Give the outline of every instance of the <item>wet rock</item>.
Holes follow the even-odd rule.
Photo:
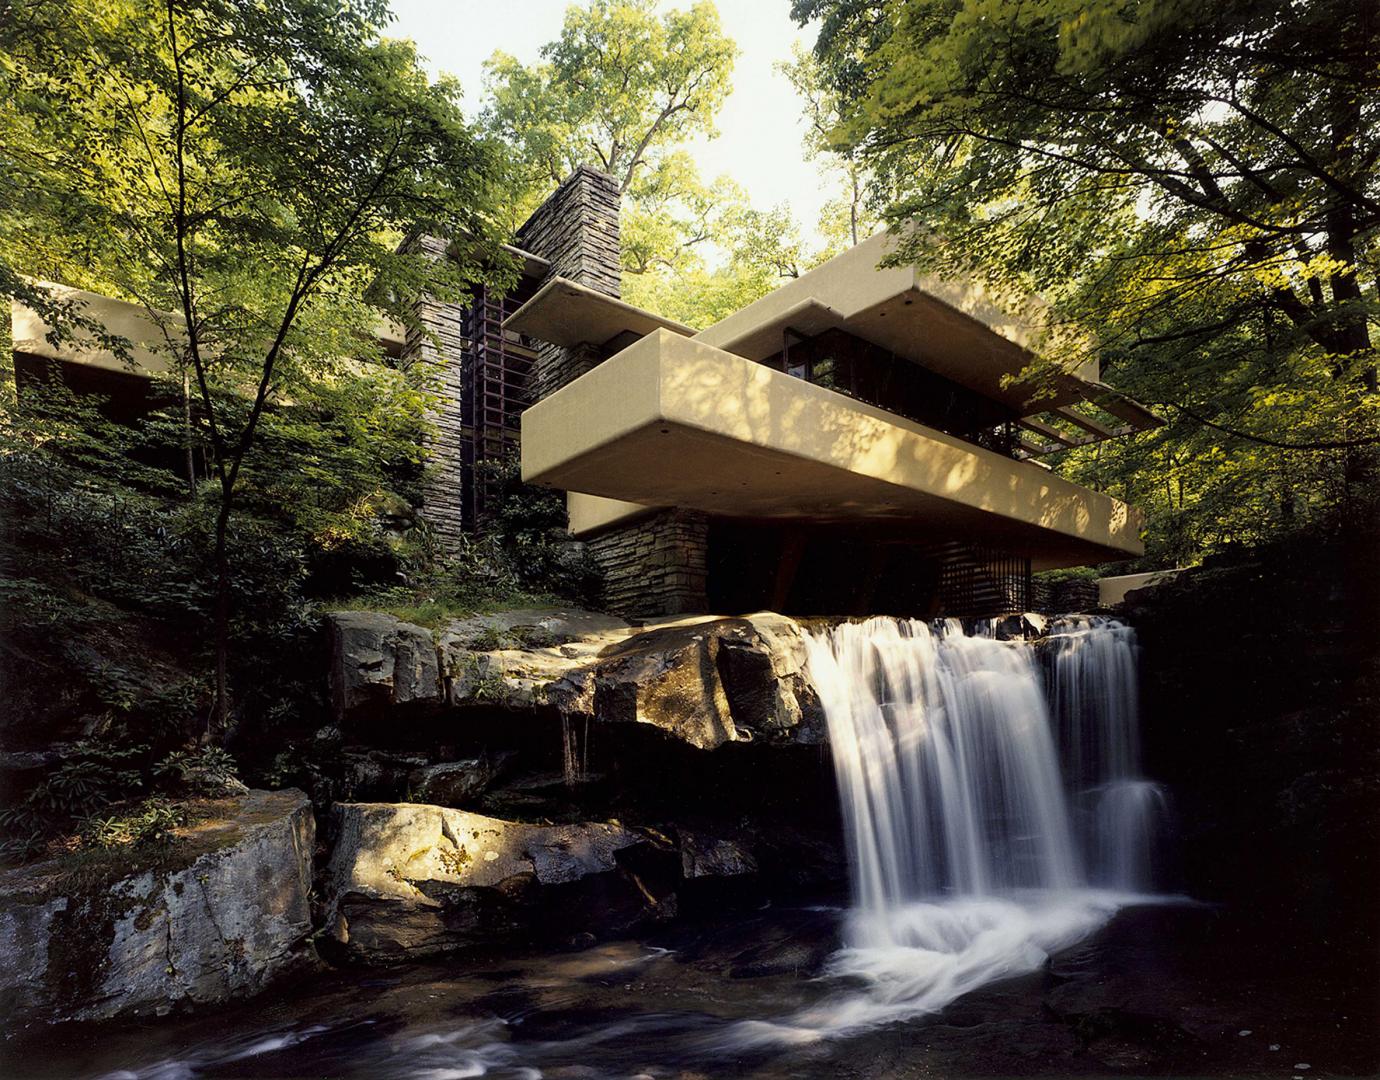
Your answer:
[[[649,724],[701,750],[757,738],[787,742],[819,743],[824,739],[824,714],[805,671],[806,653],[801,626],[793,620],[769,613],[734,619],[694,619],[635,631],[620,621],[587,613],[510,612],[455,623],[441,636],[440,647],[450,705],[488,704],[508,708],[549,707],[566,716],[588,716],[600,722]]]
[[[373,801],[401,799],[407,795],[412,777],[432,763],[425,754],[356,748],[338,751],[334,756],[336,767],[332,769],[331,798],[340,801]]]
[[[601,722],[650,724],[698,748],[709,749],[730,741],[751,739],[751,731],[740,731],[734,720],[715,664],[719,638],[710,622],[648,631],[633,636],[601,658],[595,677],[594,715]]]
[[[589,717],[599,722],[647,724],[702,750],[732,742],[821,743],[825,737],[824,713],[805,671],[806,649],[801,624],[770,612],[733,619],[696,618],[635,630],[618,618],[575,610],[533,609],[478,616],[453,623],[439,636],[434,669],[426,631],[378,613],[337,613],[328,617],[332,638],[331,686],[338,717],[363,709],[413,702],[520,710],[549,709],[567,717]]]
[[[662,940],[673,949],[681,962],[738,979],[753,979],[777,976],[813,976],[823,968],[830,955],[840,946],[838,913],[832,910],[791,908],[778,911],[740,915],[729,924],[721,920],[672,928]]]
[[[425,766],[412,772],[409,778],[411,800],[438,806],[457,807],[475,799],[488,789],[510,754],[501,754]]]
[[[380,706],[439,702],[441,698],[440,664],[430,631],[379,612],[334,612],[325,616],[331,645],[329,680],[331,698],[337,721],[358,710]]]
[[[757,861],[750,852],[734,841],[710,836],[702,833],[681,830],[679,834],[682,875],[686,880],[713,877],[729,877],[753,874],[758,870]]]
[[[324,876],[328,926],[332,939],[354,959],[388,961],[450,951],[518,933],[570,935],[642,912],[652,897],[638,897],[635,883],[622,879],[619,854],[643,842],[640,836],[615,823],[525,824],[427,804],[340,804],[332,809],[334,848]]]
[[[825,742],[827,729],[822,704],[806,672],[807,658],[804,626],[791,619],[766,612],[746,619],[748,626],[723,638],[721,672],[732,711],[739,720],[771,738],[812,745]],[[770,662],[766,668],[757,660],[743,664],[744,658],[763,656]]]
[[[793,620],[768,613],[747,618],[702,620],[659,627],[633,635],[601,656],[595,675],[594,716],[601,722],[637,722],[655,726],[700,749],[710,749],[728,742],[766,738],[773,741],[816,743],[824,740],[824,714],[805,672],[805,649],[801,626]]]
[[[1048,630],[1050,619],[1045,615],[1033,612],[1007,615],[991,620],[993,636],[998,640],[1009,640],[1022,641],[1033,640],[1043,637]]]
[[[308,798],[298,790],[252,791],[241,797],[210,804],[224,815],[178,831],[173,848],[156,852],[157,865],[144,869],[112,861],[109,867],[61,859],[0,874],[0,952],[7,960],[0,970],[0,1004],[14,1023],[151,1014],[175,1005],[212,1003],[253,994],[281,976],[312,961],[310,906],[314,822]]]

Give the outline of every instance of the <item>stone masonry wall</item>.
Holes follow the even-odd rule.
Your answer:
[[[560,276],[606,295],[619,297],[620,265],[619,214],[620,194],[614,178],[584,166],[572,173],[523,225],[518,236],[519,245],[552,263],[551,276]],[[534,401],[542,399],[594,367],[603,357],[589,345],[571,349],[545,343],[539,347],[534,373]]]
[[[588,542],[589,551],[605,578],[605,607],[629,617],[706,612],[707,520],[701,515],[667,509],[630,526],[614,528]],[[518,245],[551,262],[551,273],[617,298],[620,271],[619,218],[620,194],[614,178],[589,168],[576,169],[533,214],[518,233]],[[467,346],[464,307],[422,297],[413,304],[420,329],[409,331],[403,357],[438,365],[440,403],[432,418],[436,430],[429,443],[433,464],[424,493],[425,513],[443,548],[454,548],[462,535],[462,356]],[[540,400],[596,366],[606,357],[595,344],[568,348],[543,343],[533,370],[533,400]],[[446,243],[439,238],[421,237],[412,242],[437,259],[446,257]]]
[[[668,509],[628,526],[616,527],[590,540],[586,546],[604,578],[603,606],[610,611],[633,618],[706,612],[707,521],[703,516]],[[552,263],[552,273],[616,298],[619,294],[619,192],[614,178],[586,167],[570,175],[519,231],[519,244]],[[534,374],[536,401],[546,397],[593,368],[606,357],[597,346],[587,345],[572,349],[547,344],[540,347]]]
[[[443,550],[453,550],[463,533],[462,436],[462,355],[467,343],[464,332],[465,307],[423,295],[411,305],[419,327],[408,329],[402,356],[404,365],[420,361],[435,366],[438,401],[429,418],[436,429],[425,443],[431,457],[423,492],[423,511]],[[414,247],[437,259],[447,257],[447,242],[438,237],[420,236],[411,241]]]
[[[586,166],[573,172],[521,227],[518,236],[519,246],[551,262],[553,273],[610,296],[618,296],[620,277],[619,218],[620,195],[615,179]]]
[[[603,607],[628,619],[666,615],[706,613],[707,552],[708,520],[703,514],[679,510],[664,510],[628,525],[612,529],[587,541],[587,550],[604,577]]]

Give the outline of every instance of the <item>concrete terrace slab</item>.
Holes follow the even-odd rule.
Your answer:
[[[1140,516],[1124,503],[1068,482],[1032,463],[1012,459],[703,343],[662,330],[650,335],[528,410],[523,417],[523,477],[532,482],[624,502],[669,505],[738,518],[850,522],[867,521],[933,526],[936,533],[961,536],[1031,558],[1037,570],[1141,555]]]

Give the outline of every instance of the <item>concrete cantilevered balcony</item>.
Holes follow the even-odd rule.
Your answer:
[[[1071,483],[1030,462],[1017,461],[700,341],[659,329],[527,410],[522,419],[523,479],[577,493],[652,506],[676,506],[734,518],[904,525],[918,536],[959,536],[1031,558],[1036,569],[1114,560],[1142,554],[1139,514],[1122,502]],[[591,531],[596,526],[571,519],[574,532]]]
[[[125,340],[128,356],[122,356],[84,330],[64,338],[55,338],[54,329],[38,313],[16,300],[11,302],[11,330],[14,353],[125,375],[148,377],[169,375],[174,369],[172,354],[184,345],[184,323],[180,315],[165,312],[157,317],[142,305],[53,283],[37,282],[58,301],[73,305],[74,312],[99,325],[108,335]],[[405,328],[391,319],[380,318],[373,334],[378,344],[389,356],[399,356],[404,346]]]

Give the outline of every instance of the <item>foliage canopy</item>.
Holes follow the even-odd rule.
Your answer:
[[[1181,559],[1223,542],[1253,540],[1317,515],[1373,502],[1377,430],[1374,343],[1380,208],[1380,20],[1374,6],[1345,0],[1099,3],[1069,0],[1017,6],[988,0],[796,0],[795,15],[819,23],[817,56],[845,109],[831,135],[834,146],[863,164],[892,224],[919,222],[902,256],[1045,294],[1064,320],[1093,328],[1107,379],[1164,411],[1170,423],[1153,435],[1069,455],[1061,469],[1150,505],[1155,556]],[[1046,364],[1070,369],[1082,359],[1070,349],[1052,351]]]

